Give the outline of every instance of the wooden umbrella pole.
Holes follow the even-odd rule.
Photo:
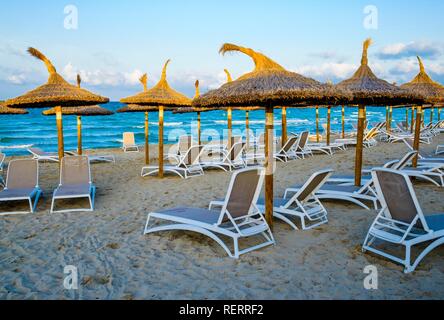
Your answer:
[[[389,128],[388,132],[391,132],[392,130],[392,117],[393,109],[391,106],[389,109],[388,120],[389,118],[388,127]]]
[[[409,117],[408,108],[405,109],[406,113],[406,125],[405,127],[407,131],[409,127]]]
[[[164,161],[163,157],[164,151],[163,139],[164,123],[164,107],[160,105],[159,110],[159,138],[158,136],[159,143],[158,147],[159,153],[158,157],[159,161],[159,175],[158,173],[159,178],[163,178],[164,174]]]
[[[416,122],[414,139],[413,146],[414,150],[418,152],[419,154],[420,146],[420,137],[421,125],[423,110],[422,111],[422,106],[417,106]],[[418,163],[418,153],[413,159],[412,163],[415,168],[417,167]]]
[[[386,106],[386,128],[387,132],[390,132],[390,121],[389,112],[389,108],[390,107]]]
[[[284,147],[284,146],[287,141],[287,116],[286,107],[282,107],[282,139],[281,146]]]
[[[197,112],[197,130],[198,132],[197,131],[198,137],[198,144],[200,147],[201,143],[201,112],[199,112],[201,111]]]
[[[228,144],[227,142],[228,150],[232,149],[231,148],[232,138],[232,109],[230,106],[227,111],[228,125]]]
[[[320,107],[316,106],[316,140],[318,144],[320,142],[319,127],[319,108]]]
[[[359,107],[358,118],[358,122],[357,143],[356,147],[355,166],[355,186],[361,186],[362,169],[363,157],[363,140],[364,136],[365,116],[365,107],[360,105]]]
[[[415,108],[414,105],[411,109],[411,132],[412,134],[414,130],[415,116]]]
[[[346,107],[342,106],[342,139],[346,138],[345,137],[345,108]]]
[[[274,121],[273,106],[266,106],[266,119],[265,152],[266,163],[265,192],[265,217],[268,224],[271,229],[273,228],[273,199],[274,195],[273,184],[273,169],[274,165],[273,158],[274,132]]]
[[[56,121],[58,137],[58,150],[59,162],[61,165],[61,161],[64,156],[64,144],[63,129],[62,110],[61,106],[57,106],[56,108],[55,106],[56,116]]]
[[[330,146],[331,127],[331,108],[329,105],[327,112],[327,135],[326,140],[327,146]]]
[[[250,143],[249,123],[249,112],[250,111],[246,110],[246,145],[248,150]]]
[[[78,142],[78,149],[77,151],[78,155],[82,155],[82,125],[81,116],[77,116],[77,124]]]
[[[438,122],[441,121],[441,108],[438,108]]]
[[[145,112],[145,162],[148,166],[150,162],[149,147],[149,113],[147,112]]]
[[[430,110],[430,123],[433,123],[434,115],[434,110],[433,106]]]

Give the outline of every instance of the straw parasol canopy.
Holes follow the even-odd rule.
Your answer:
[[[341,90],[335,90],[314,80],[286,70],[280,65],[266,56],[251,49],[227,43],[221,47],[220,53],[224,54],[228,52],[241,52],[247,55],[254,61],[255,69],[236,80],[225,84],[219,89],[210,91],[199,98],[193,100],[193,106],[200,107],[222,107],[237,106],[241,107],[250,106],[261,106],[266,108],[265,139],[266,176],[265,181],[265,216],[271,228],[273,224],[273,141],[274,120],[273,106],[291,105],[299,103],[312,104],[334,104],[351,99],[351,95]]]
[[[417,57],[420,67],[420,71],[413,80],[401,86],[402,89],[405,89],[414,93],[422,95],[425,97],[427,103],[438,104],[444,102],[444,86],[432,80],[430,76],[426,73],[424,65],[420,57]]]
[[[158,111],[158,106],[141,105],[133,104],[129,104],[117,110],[118,113],[135,112],[143,112]],[[148,91],[147,80],[148,82],[148,77],[146,73],[142,75],[142,76],[139,80],[141,83],[143,87],[143,92],[141,93],[145,93]]]
[[[59,75],[50,60],[44,56],[41,52],[33,48],[29,48],[28,51],[34,57],[44,62],[49,74],[49,77],[47,83],[16,98],[10,99],[6,101],[6,104],[11,107],[24,108],[42,108],[58,106],[66,106],[64,107],[75,106],[92,105],[105,103],[109,102],[109,99],[92,93],[84,89],[79,88],[66,82],[61,75]]]
[[[115,114],[113,112],[97,105],[93,106],[91,106],[75,107],[66,108],[66,107],[62,108],[62,114],[65,115],[86,116],[103,116]],[[54,108],[42,112],[42,114],[47,116],[51,116],[56,114],[56,112]]]
[[[145,105],[156,106],[162,106],[166,108],[171,108],[187,106],[191,106],[191,99],[180,93],[172,89],[169,85],[166,78],[167,76],[167,67],[170,62],[168,59],[163,68],[163,69],[160,81],[151,89],[142,92],[133,96],[121,99],[120,102],[127,104]]]
[[[34,57],[44,62],[49,74],[47,83],[18,97],[6,101],[7,106],[21,108],[39,108],[56,107],[56,121],[58,136],[58,149],[59,161],[64,157],[64,150],[63,127],[61,107],[71,107],[100,104],[109,102],[109,99],[92,93],[86,90],[70,84],[64,80],[62,76],[58,74],[54,66],[48,58],[35,48],[29,48],[27,52]]]
[[[235,81],[229,82],[224,85],[219,89],[210,91],[199,98],[193,101],[193,105],[199,107],[206,107],[217,106],[221,107],[234,106],[264,106],[271,105],[275,106],[284,105],[289,105],[297,103],[318,103],[323,104],[339,102],[343,100],[351,99],[351,95],[346,93],[341,90],[332,90],[326,85],[320,83],[313,79],[286,70],[277,63],[264,55],[251,49],[227,43],[222,46],[220,53],[225,54],[229,52],[241,52],[252,58],[255,64],[255,70],[242,76]]]
[[[196,113],[212,111],[212,109],[202,108],[198,108],[190,106],[186,106],[188,107],[182,107],[176,108],[173,112],[173,114],[178,114],[191,113],[198,112]],[[195,83],[195,94],[194,99],[198,98],[200,95],[200,91],[199,87],[200,83],[199,80],[196,80]]]
[[[136,113],[145,112],[145,164],[150,164],[149,143],[149,112],[154,112],[159,111],[159,106],[141,105],[129,104],[117,110],[117,113]],[[148,87],[147,83],[149,78],[145,72],[139,80],[143,87],[143,92],[141,93],[145,93],[148,91]]]
[[[370,105],[377,105],[381,106],[392,105],[397,105],[405,103],[410,103],[423,102],[423,98],[409,91],[401,89],[396,86],[376,77],[368,65],[368,50],[373,41],[369,38],[364,41],[361,65],[352,77],[339,83],[337,87],[353,92],[353,104],[359,104],[358,119],[358,126],[355,162],[355,185],[360,187],[362,180],[363,143],[366,115],[365,106]]]
[[[114,114],[114,112],[96,105],[92,106],[88,106],[70,107],[62,107],[62,115],[88,116],[101,116],[110,115]],[[47,116],[56,115],[56,110],[53,108],[43,112],[42,114]],[[77,88],[81,88],[81,77],[79,73],[76,78]]]
[[[30,113],[26,110],[15,108],[11,108],[6,106],[3,101],[0,101],[0,115],[18,115],[22,114],[22,115]]]
[[[164,117],[164,110],[174,110],[174,108],[191,106],[191,99],[180,93],[172,89],[167,82],[167,68],[171,60],[167,60],[163,68],[160,81],[151,89],[142,92],[133,96],[121,99],[122,103],[139,105],[140,106],[152,106],[157,107],[159,114],[159,141],[158,145],[159,149],[159,171],[159,177],[163,178],[163,164],[164,160],[163,153],[164,148],[163,143]],[[148,121],[146,115],[146,135],[147,137],[147,125]]]
[[[353,95],[353,104],[370,105],[394,105],[406,103],[420,103],[423,101],[422,97],[405,90],[401,89],[394,85],[384,80],[378,78],[373,72],[368,65],[368,50],[373,41],[369,38],[364,41],[361,65],[352,77],[339,83],[337,87],[351,91]]]
[[[60,108],[62,115],[73,116],[77,116],[77,127],[78,143],[78,147],[77,151],[78,155],[82,155],[83,150],[82,149],[82,123],[81,116],[102,116],[111,115],[115,113],[97,105],[93,106],[69,107],[64,107]],[[57,115],[57,111],[56,108],[52,108],[41,113],[46,116],[50,116]],[[81,86],[81,77],[78,73],[76,80],[77,80],[77,87],[80,88]]]

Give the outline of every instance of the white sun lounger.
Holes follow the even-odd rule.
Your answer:
[[[295,217],[299,218],[302,230],[308,230],[319,226],[328,222],[327,211],[316,195],[316,192],[322,187],[333,172],[333,170],[322,170],[312,175],[302,187],[291,198],[278,199],[274,199],[274,206],[273,213],[275,217],[287,223],[295,230],[300,230],[290,218]],[[261,198],[258,202],[258,207],[263,213],[265,209],[265,199]]]
[[[383,167],[386,168],[390,168],[396,170],[402,170],[408,166],[416,155],[418,153],[415,151],[409,151],[404,157],[399,160],[393,160],[386,163]],[[329,179],[328,183],[337,183],[343,185],[353,185],[355,177],[351,175],[334,175]],[[362,172],[363,176],[362,177],[362,181],[366,181],[371,180],[371,173],[374,168],[364,169]]]
[[[60,171],[60,184],[54,191],[51,206],[50,213],[79,212],[89,212],[94,210],[94,205],[96,186],[92,183],[89,159],[87,156],[69,156],[62,159]],[[56,200],[78,199],[82,198],[86,198],[89,202],[89,207],[87,208],[55,210]]]
[[[221,169],[226,172],[244,168],[248,165],[243,158],[243,154],[246,148],[246,144],[242,142],[234,144],[228,152],[224,151],[222,154],[222,160],[213,159],[209,161],[201,161],[200,164],[203,169],[212,168],[216,168]]]
[[[3,166],[5,158],[6,157],[5,154],[1,153],[0,154],[0,185],[3,186],[4,186],[4,182],[2,174],[3,172]]]
[[[403,173],[389,169],[376,169],[372,174],[375,184],[376,191],[380,200],[382,208],[375,220],[371,226],[363,244],[363,251],[370,251],[403,265],[405,273],[413,272],[421,261],[434,249],[444,243],[444,214],[435,215],[424,215],[417,198],[409,177]],[[377,246],[378,242],[387,243],[400,246],[405,247],[405,255],[401,258],[396,256]],[[428,246],[420,252],[416,259],[412,258],[412,247],[428,242]]]
[[[135,136],[133,132],[127,132],[123,133],[123,143],[122,148],[125,153],[132,152],[139,152],[139,147],[136,145],[135,140]]]
[[[298,157],[295,152],[296,145],[300,145],[299,144],[301,137],[299,137],[294,136],[289,138],[283,147],[276,153],[274,153],[274,158],[282,162],[288,162],[289,160],[298,158]]]
[[[33,159],[40,161],[59,162],[59,158],[58,153],[52,152],[46,152],[39,148],[28,148],[27,151],[30,152],[33,157]],[[66,151],[65,154],[68,155],[73,155],[73,153],[71,152]]]
[[[431,156],[428,156],[422,153],[419,153],[418,156],[419,157],[418,164],[421,165],[428,165],[431,163],[444,163],[444,158]],[[414,151],[413,142],[413,140],[409,139],[404,139],[403,141],[408,148],[410,150]]]
[[[329,169],[320,171],[312,175],[296,194],[295,194],[290,198],[275,198],[273,204],[274,205],[273,212],[274,217],[285,222],[295,230],[299,230],[295,223],[289,218],[296,217],[300,219],[302,230],[308,230],[328,222],[327,211],[319,200],[316,195],[317,190],[326,182],[328,178],[334,171]],[[224,206],[224,200],[215,200],[210,203],[210,209]],[[257,202],[257,206],[261,212],[265,212],[265,198],[260,198]]]
[[[197,176],[202,176],[204,173],[203,169],[200,163],[200,159],[203,155],[204,151],[204,146],[195,145],[190,148],[183,156],[179,157],[177,164],[164,165],[163,169],[165,173],[173,173],[179,175],[181,178],[186,179]],[[141,176],[144,177],[157,174],[159,171],[159,165],[144,166],[141,171]],[[173,157],[172,160],[177,161],[177,157]]]
[[[311,156],[313,155],[311,150],[307,147],[309,138],[310,135],[308,131],[304,131],[299,135],[299,139],[297,144],[295,145],[294,154],[300,159],[305,159],[306,156]]]
[[[324,184],[321,188],[317,190],[316,195],[320,200],[324,199],[329,200],[338,200],[350,202],[355,204],[365,209],[370,210],[370,208],[363,201],[368,201],[373,202],[374,208],[377,209],[378,207],[378,199],[372,187],[372,180],[364,181],[363,186],[359,187],[352,185]],[[297,193],[304,185],[297,185],[287,189],[285,192],[284,198],[288,198],[290,193]]]
[[[185,136],[180,136],[179,139],[178,143],[174,146],[173,146],[169,152],[165,157],[165,159],[174,159],[178,162],[179,162],[181,157],[183,157],[188,150],[194,145],[192,136],[188,135],[183,135]]]
[[[0,215],[23,214],[34,213],[39,199],[42,193],[42,192],[39,186],[39,178],[38,161],[31,159],[26,159],[22,160],[12,160],[9,162],[5,187],[0,193],[0,202],[25,201],[29,201],[29,211],[0,212]]]
[[[255,205],[259,196],[262,186],[264,178],[264,169],[260,168],[249,168],[234,172],[227,193],[222,209],[216,210],[181,207],[173,209],[161,210],[149,213],[143,234],[148,234],[156,232],[180,230],[196,232],[208,236],[219,244],[225,251],[229,257],[238,259],[240,255],[274,244],[274,239],[270,229],[263,216]],[[238,244],[240,239],[251,239],[248,246],[242,250]],[[224,241],[222,236],[230,238],[233,242],[233,248]],[[257,244],[252,244],[253,238],[258,238],[262,240]],[[156,225],[154,221],[158,221],[165,224]]]
[[[116,162],[115,157],[114,155],[91,155],[83,154],[83,155],[88,157],[90,162],[90,163],[95,162],[101,162],[114,163]],[[78,151],[72,151],[68,152],[65,152],[65,153],[70,155],[71,156],[79,156],[77,152]]]

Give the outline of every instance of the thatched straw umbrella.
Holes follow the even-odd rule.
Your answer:
[[[417,58],[419,63],[420,71],[413,80],[401,86],[404,89],[415,94],[421,95],[425,97],[425,102],[432,105],[444,103],[444,86],[432,80],[425,70],[424,64],[419,56]],[[420,143],[419,139],[420,137],[420,132],[423,113],[422,106],[417,106],[415,135],[414,149],[419,151]],[[413,163],[416,167],[418,158],[416,156]],[[413,120],[412,122],[412,132],[413,130]],[[433,118],[433,110],[432,113]]]
[[[401,89],[383,80],[376,77],[368,65],[368,49],[371,44],[371,39],[367,39],[364,43],[361,65],[354,75],[349,79],[345,80],[338,84],[338,87],[349,90],[354,94],[353,103],[359,105],[357,143],[356,149],[355,170],[355,182],[356,186],[361,186],[361,177],[363,154],[363,147],[364,127],[366,115],[365,106],[370,105],[380,106],[391,105],[398,105],[404,103],[411,103],[417,101],[422,101],[422,99],[411,93]]]
[[[6,106],[3,101],[0,101],[0,115],[22,115],[30,113],[26,110],[15,108],[11,108]]]
[[[250,143],[250,136],[249,131],[250,127],[249,116],[249,112],[252,111],[259,110],[262,108],[258,107],[253,107],[249,106],[251,107],[232,107],[232,110],[241,110],[245,111],[245,121],[246,139],[246,144],[247,148],[249,147]]]
[[[100,104],[109,102],[109,99],[99,96],[88,91],[77,87],[66,82],[57,72],[51,61],[44,56],[41,52],[33,48],[29,48],[28,51],[31,55],[44,62],[49,74],[49,78],[47,83],[14,99],[7,100],[6,104],[11,107],[22,108],[40,108],[55,107],[56,113],[56,120],[58,131],[58,152],[60,161],[64,155],[63,126],[62,121],[62,107],[73,107]]]
[[[114,112],[96,105],[92,106],[86,106],[66,108],[67,107],[62,107],[62,114],[65,116],[77,116],[77,125],[78,145],[78,149],[77,151],[78,155],[82,155],[83,152],[82,147],[82,123],[81,116],[103,116],[110,115],[114,114]],[[46,116],[53,116],[57,114],[55,108],[52,108],[41,113]],[[77,75],[77,87],[80,88],[81,80],[80,75]]]
[[[145,164],[149,165],[150,161],[149,144],[149,112],[158,111],[158,107],[149,106],[145,105],[139,105],[129,104],[117,110],[118,113],[144,113],[145,115],[144,127],[145,143]],[[139,80],[143,87],[143,92],[147,92],[148,90],[147,84],[148,78],[147,74],[145,72]]]
[[[195,108],[194,108],[190,106],[188,107],[180,107],[173,111],[173,114],[177,114],[192,113],[196,112],[197,114],[197,125],[198,141],[198,145],[202,145],[201,138],[201,112],[205,112],[212,111],[211,109]],[[194,98],[200,97],[199,80],[196,80],[195,85],[195,94]]]
[[[184,107],[191,106],[191,99],[180,93],[172,89],[167,82],[166,76],[167,67],[170,61],[168,59],[163,68],[161,78],[159,82],[154,87],[150,89],[130,97],[124,98],[120,102],[127,104],[133,104],[141,106],[150,106],[158,108],[159,116],[159,141],[158,145],[159,151],[159,177],[162,178],[164,172],[163,167],[164,161],[163,157],[164,149],[163,141],[164,123],[164,109],[173,110],[179,107]]]
[[[227,145],[229,150],[231,148],[232,136],[232,112],[233,110],[231,106],[230,105],[227,109],[227,120],[228,135],[227,137],[228,141]],[[227,77],[227,83],[228,83],[232,82],[232,78],[230,72],[226,69],[224,69],[224,71]]]
[[[219,89],[210,91],[192,102],[197,107],[260,106],[265,107],[266,112],[265,149],[266,162],[265,201],[265,216],[271,228],[273,223],[273,146],[273,110],[274,106],[293,105],[297,103],[314,104],[318,103],[325,104],[331,102],[337,102],[342,99],[350,97],[346,94],[342,94],[314,80],[286,70],[277,63],[264,55],[251,49],[231,44],[224,44],[220,50],[222,54],[229,52],[241,52],[252,58],[255,64],[255,70],[242,76],[238,79],[224,85]]]

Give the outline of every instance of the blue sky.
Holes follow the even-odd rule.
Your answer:
[[[359,63],[363,39],[371,36],[376,44],[370,49],[370,63],[376,74],[392,82],[403,83],[415,75],[418,69],[414,55],[424,56],[426,67],[435,80],[444,82],[444,42],[439,34],[444,28],[444,1],[435,0],[417,1],[379,0],[375,1],[345,0],[278,0],[274,1],[248,0],[237,1],[167,0],[124,0],[18,1],[0,0],[0,100],[16,96],[44,82],[47,76],[43,65],[25,53],[28,46],[35,46],[51,59],[60,73],[72,82],[77,72],[82,74],[85,87],[115,100],[142,90],[136,79],[143,71],[148,73],[150,87],[158,80],[162,65],[167,59],[172,58],[168,74],[172,86],[192,97],[194,80],[200,79],[203,91],[219,86],[224,80],[223,68],[228,68],[235,77],[252,69],[252,62],[246,57],[239,55],[220,56],[217,51],[223,42],[230,42],[250,47],[268,55],[287,68],[322,81],[332,80],[336,82],[351,75]],[[64,7],[73,4],[78,10],[78,30],[64,29],[65,14]],[[378,29],[364,28],[364,7],[374,5],[378,11]]]

